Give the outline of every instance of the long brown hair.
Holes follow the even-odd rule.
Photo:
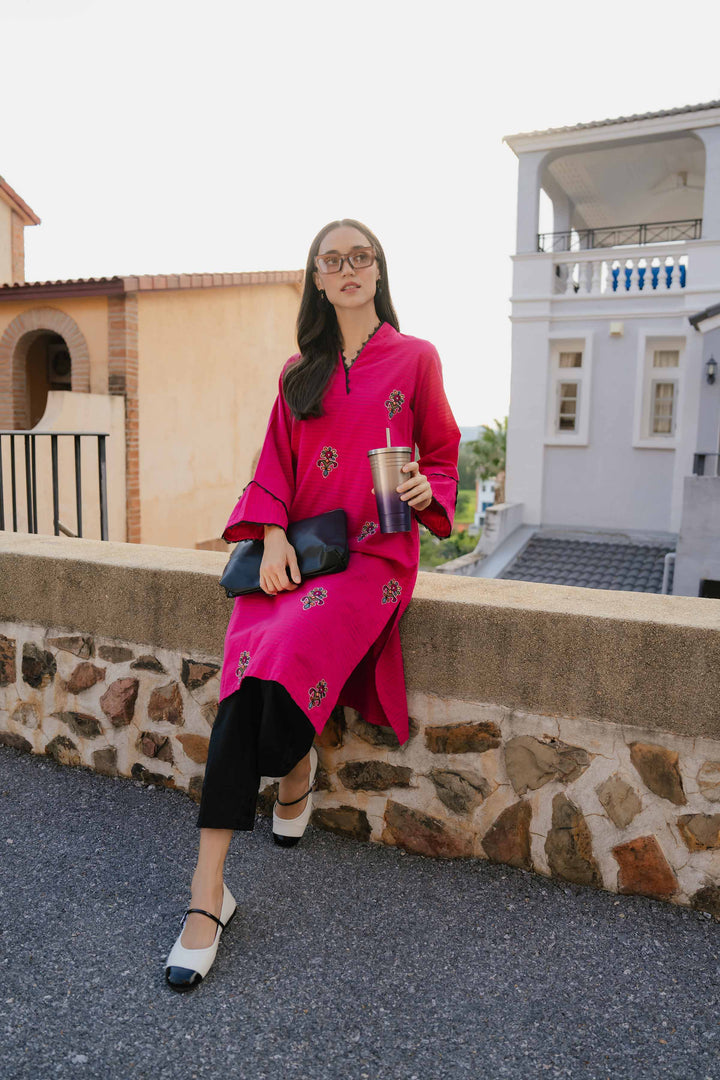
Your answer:
[[[342,226],[354,227],[363,233],[374,250],[379,271],[379,285],[374,298],[376,312],[381,321],[389,322],[399,332],[399,322],[391,299],[385,255],[380,242],[371,230],[355,219],[341,219],[325,225],[315,237],[310,247],[305,271],[304,286],[296,326],[296,335],[301,357],[286,370],[283,380],[283,392],[288,405],[296,420],[325,415],[321,400],[338,361],[338,354],[342,346],[341,336],[334,307],[327,299],[323,299],[313,280],[314,261],[324,237],[329,231]]]

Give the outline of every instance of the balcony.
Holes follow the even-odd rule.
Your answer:
[[[574,252],[583,250],[611,248],[622,246],[643,246],[649,244],[682,242],[700,239],[702,232],[702,218],[652,223],[645,223],[578,230],[570,230],[538,234],[537,251],[547,253]]]
[[[661,250],[656,253],[646,252],[639,248],[631,248],[619,255],[614,252],[604,257],[589,250],[560,256],[553,260],[553,293],[566,296],[586,295],[664,295],[670,293],[681,293],[687,286],[689,257],[686,248],[680,247],[671,251]]]

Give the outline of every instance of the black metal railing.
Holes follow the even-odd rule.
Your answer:
[[[574,252],[590,249],[598,249],[622,246],[639,246],[649,244],[687,241],[701,239],[702,219],[686,219],[673,221],[604,227],[600,228],[543,233],[538,235],[538,251],[547,253]]]
[[[720,477],[720,453],[715,452],[711,453],[695,453],[693,457],[693,475],[698,476],[705,476]]]
[[[50,438],[54,534],[81,537],[83,533],[81,444],[82,438],[97,438],[100,529],[102,541],[108,539],[106,440],[108,433],[90,432],[44,432],[13,430],[0,430],[0,530],[6,530],[4,465],[3,458],[3,439],[9,439],[10,490],[12,531],[18,531],[18,492],[16,440],[22,440],[24,445],[25,500],[26,504],[27,532],[38,533],[38,517],[36,439]],[[72,438],[74,443],[75,500],[76,504],[76,533],[60,521],[59,494],[58,442],[59,438]]]

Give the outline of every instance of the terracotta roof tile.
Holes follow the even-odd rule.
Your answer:
[[[301,270],[233,273],[207,273],[193,274],[120,276],[54,280],[8,284],[0,285],[0,299],[27,297],[46,293],[92,294],[151,291],[238,286],[254,284],[300,284],[305,273]]]

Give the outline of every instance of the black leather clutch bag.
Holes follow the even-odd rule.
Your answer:
[[[347,567],[349,560],[346,511],[341,508],[291,523],[286,530],[287,539],[296,551],[301,578],[342,571]],[[237,543],[231,554],[220,581],[229,598],[261,591],[259,572],[264,552],[264,540],[242,540]]]

